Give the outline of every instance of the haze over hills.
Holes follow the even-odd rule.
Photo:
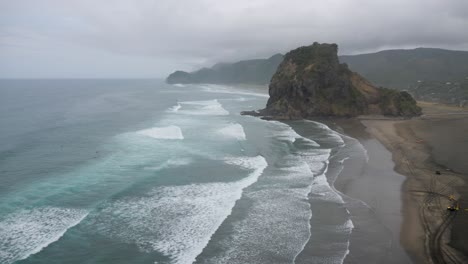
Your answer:
[[[418,99],[429,101],[441,102],[458,104],[463,103],[468,99],[468,52],[429,48],[387,50],[374,53],[354,55],[347,55],[339,56],[340,61],[348,64],[349,68],[366,78],[374,85],[379,86],[410,91]],[[170,75],[167,79],[167,83],[200,83],[233,84],[239,83],[250,84],[268,84],[276,69],[283,59],[283,55],[278,54],[266,59],[247,60],[234,63],[227,63],[217,64],[210,68],[204,68],[191,73],[178,71]]]
[[[267,59],[260,59],[246,60],[233,63],[220,63],[216,64],[211,68],[203,68],[191,73],[180,71],[176,71],[167,78],[167,83],[205,83],[228,84],[237,84],[241,83],[250,84],[265,84],[269,82],[277,67],[283,59],[283,54],[277,54]]]
[[[355,55],[348,55],[340,56],[340,61],[348,64],[352,70],[358,72],[368,79],[376,85],[392,88],[405,89],[419,80],[429,82],[433,81],[448,82],[460,81],[468,77],[468,51],[458,51],[430,48],[418,48],[406,50],[387,50],[374,53]]]
[[[340,61],[348,64],[350,69],[359,73],[376,85],[399,89],[405,89],[419,80],[424,81],[439,81],[448,82],[457,80],[461,81],[468,78],[468,51],[458,51],[433,48],[418,48],[414,49],[408,49],[386,50],[374,53],[351,55],[345,55],[339,56]],[[198,83],[202,82],[211,83],[257,83],[267,84],[284,56],[281,54],[277,54],[267,59],[246,60],[233,63],[220,63],[216,64],[211,68],[204,68],[190,73],[181,71],[178,71],[170,75],[167,79],[169,83],[175,83],[179,82],[190,83]],[[179,75],[175,73],[184,73]]]

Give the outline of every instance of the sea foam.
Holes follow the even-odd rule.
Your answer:
[[[231,94],[244,95],[248,95],[252,96],[259,97],[269,98],[269,94],[267,93],[267,89],[265,89],[265,93],[255,92],[240,89],[228,86],[216,85],[200,85],[200,86],[205,92],[218,93]]]
[[[149,252],[157,251],[169,257],[173,263],[186,264],[193,263],[198,255],[202,252],[212,236],[223,222],[230,214],[237,200],[241,198],[243,189],[256,182],[258,178],[267,166],[266,160],[261,156],[255,157],[235,157],[227,158],[225,162],[232,165],[236,165],[248,172],[248,176],[237,182],[196,184],[177,186],[165,186],[156,188],[142,197],[117,200],[104,208],[95,219],[96,229],[108,236],[127,242],[132,242],[138,245],[141,250]]]
[[[67,230],[81,222],[87,216],[88,212],[82,209],[59,208],[53,207],[43,207],[30,210],[21,210],[6,216],[6,218],[0,221],[0,263],[12,263],[19,260],[24,259],[31,255],[39,252],[50,244],[60,239]]]
[[[165,112],[173,113],[177,112],[181,107],[181,105],[182,104],[178,103],[177,104],[173,106],[166,110],[168,111]]]
[[[180,128],[181,127],[170,125],[172,126],[160,127],[156,127],[148,129],[141,130],[136,132],[138,134],[144,135],[152,138],[159,139],[184,139],[182,132]]]
[[[246,136],[243,128],[241,124],[235,123],[236,124],[231,124],[218,130],[218,133],[223,136],[229,138],[233,138],[239,140],[246,140]]]
[[[225,109],[223,108],[222,104],[219,103],[218,100],[214,99],[215,100],[197,101],[188,101],[180,102],[178,103],[182,106],[180,110],[176,111],[180,114],[195,115],[221,115],[219,116],[225,115],[229,115],[229,112]]]
[[[172,168],[190,165],[193,161],[192,159],[187,157],[188,158],[172,158],[164,162],[157,166],[149,166],[143,168],[146,170],[159,170],[168,168]]]
[[[216,241],[211,250],[221,248],[207,259],[203,259],[203,263],[231,263],[235,264],[242,263],[290,263],[294,256],[302,249],[304,244],[310,236],[310,230],[309,223],[311,215],[310,207],[307,198],[313,176],[306,163],[292,155],[286,157],[288,166],[278,170],[269,171],[268,177],[264,177],[256,187],[245,192],[244,196],[249,202],[249,209],[242,218],[230,223],[233,231],[230,235]],[[236,160],[227,163],[248,167],[252,166],[247,162]]]
[[[276,132],[273,133],[273,137],[277,139],[287,141],[291,143],[293,143],[297,140],[299,139],[306,143],[309,146],[315,147],[319,147],[320,146],[318,143],[311,139],[302,136],[298,134],[289,126],[283,123],[276,121],[268,121],[272,123],[271,124],[272,130]]]

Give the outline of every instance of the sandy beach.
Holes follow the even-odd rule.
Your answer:
[[[399,240],[409,257],[416,263],[466,263],[468,254],[468,231],[465,226],[468,220],[467,201],[468,194],[466,186],[468,181],[468,112],[459,108],[427,103],[419,103],[423,110],[423,116],[409,120],[377,120],[372,117],[361,117],[361,123],[366,127],[365,131],[378,140],[391,152],[396,172],[406,176],[401,191],[403,220],[399,234]],[[455,202],[449,200],[450,196],[460,203],[460,208],[459,212],[449,212],[446,207]],[[369,139],[364,139],[345,126],[346,133],[359,139],[367,149],[369,144],[364,143]],[[350,192],[343,188],[344,193]],[[372,150],[368,149],[370,156]],[[387,184],[384,188],[392,186]]]
[[[423,116],[411,119],[397,119],[378,116],[362,116],[357,119],[325,119],[317,120],[342,133],[349,148],[349,158],[344,161],[342,170],[331,167],[328,174],[338,174],[333,186],[341,193],[352,216],[354,225],[350,246],[350,254],[345,258],[345,263],[466,263],[468,259],[468,231],[465,226],[468,221],[468,187],[468,109],[430,103],[418,102],[423,110]],[[448,212],[446,208],[454,202],[448,199],[452,195],[458,201],[461,209],[455,213]],[[366,158],[355,150],[362,146],[367,153]],[[308,135],[293,125],[299,134]]]

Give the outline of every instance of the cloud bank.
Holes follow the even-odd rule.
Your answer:
[[[265,57],[316,41],[321,42],[334,42],[339,44],[341,54],[353,54],[393,48],[434,47],[453,49],[468,50],[468,1],[456,0],[396,0],[392,1],[366,0],[330,0],[326,1],[304,0],[239,0],[235,1],[211,0],[103,0],[99,1],[85,0],[76,1],[46,0],[0,0],[0,77],[38,78],[133,77],[162,77],[176,69],[191,70],[221,61],[233,61],[241,59]]]

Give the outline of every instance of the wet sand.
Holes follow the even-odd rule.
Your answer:
[[[423,116],[409,120],[400,120],[378,117],[361,117],[357,120],[316,120],[358,140],[367,151],[370,160],[351,153],[350,158],[344,162],[343,169],[334,183],[335,188],[343,194],[346,206],[351,212],[354,227],[351,239],[350,252],[344,263],[468,263],[468,210],[468,157],[468,109],[429,103],[417,102],[423,109]],[[452,203],[448,198],[452,194],[459,202],[461,210],[454,214],[448,212],[446,207]]]
[[[346,206],[350,211],[355,227],[351,236],[350,253],[345,260],[345,263],[411,263],[411,260],[400,244],[400,229],[403,218],[402,210],[403,206],[401,192],[405,177],[394,171],[395,164],[392,159],[392,154],[379,141],[366,131],[364,126],[358,120],[337,120],[331,126],[338,130],[343,129],[345,134],[353,138],[345,138],[345,143],[352,148],[360,147],[365,149],[367,155],[363,157],[357,153],[349,153],[350,158],[344,161],[344,167],[334,183],[335,188],[345,195]]]
[[[465,225],[468,221],[468,211],[463,210],[468,207],[468,193],[467,189],[468,175],[468,112],[452,107],[422,103],[424,116],[409,120],[368,120],[364,117],[361,121],[366,127],[366,131],[379,140],[387,149],[391,151],[396,171],[406,176],[402,190],[402,206],[403,220],[400,233],[400,242],[414,263],[468,263],[468,230]],[[450,194],[460,201],[460,211],[453,213],[447,211],[447,206],[452,203],[449,199]]]

